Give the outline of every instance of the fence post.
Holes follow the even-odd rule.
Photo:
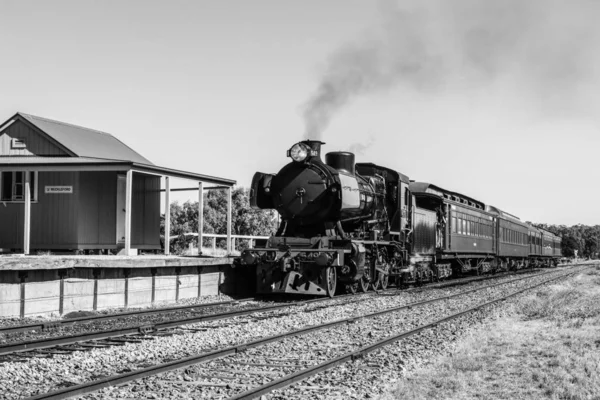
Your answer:
[[[198,253],[199,257],[202,253],[203,239],[203,223],[204,225],[203,213],[204,209],[203,204],[203,182],[199,182],[198,185],[199,190],[198,195],[199,199],[198,204]]]
[[[228,198],[227,207],[227,255],[229,255],[232,251],[231,244],[230,240],[232,236],[232,187],[228,187],[227,192],[227,200]]]
[[[170,180],[168,176],[165,176],[165,206],[164,213],[165,211],[164,228],[164,255],[167,256],[170,254],[170,229],[171,225],[170,220]]]
[[[231,252],[235,251],[236,247],[236,239],[237,238],[233,237],[231,239]]]
[[[213,237],[212,240],[212,245],[213,255],[216,251],[216,242],[217,238],[215,237]]]

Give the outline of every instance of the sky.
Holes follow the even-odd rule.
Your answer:
[[[589,0],[506,0],[498,3],[473,0],[403,0],[361,1],[357,0],[149,1],[16,1],[0,0],[2,19],[0,26],[0,119],[7,119],[18,111],[109,132],[158,165],[237,180],[240,186],[249,186],[255,171],[274,173],[289,161],[285,151],[308,136],[326,141],[323,151],[354,150],[358,162],[372,162],[397,170],[418,181],[425,181],[496,206],[527,221],[557,224],[600,224],[600,207],[593,206],[600,195],[600,51],[599,1]],[[176,182],[178,187],[190,186],[189,182]]]

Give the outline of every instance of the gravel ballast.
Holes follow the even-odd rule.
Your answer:
[[[23,363],[6,363],[0,366],[0,389],[7,398],[20,398],[151,365],[286,332],[299,328],[424,300],[448,295],[491,283],[483,282],[464,287],[404,292],[394,295],[370,296],[368,301],[356,301],[348,304],[340,303],[326,308],[315,305],[295,306],[295,313],[268,313],[269,319],[234,317],[226,327],[219,321],[196,324],[190,327],[198,330],[168,337],[161,337],[140,343],[57,356],[49,359],[32,359]],[[299,364],[306,365],[348,352],[396,332],[406,330],[483,302],[548,279],[553,275],[566,273],[560,270],[544,276],[532,276],[528,279],[464,296],[371,319],[359,320],[355,323],[313,333],[247,351],[239,355],[244,363],[272,365],[291,360],[291,367],[268,370],[252,364],[252,372],[242,376],[239,372],[227,374],[227,370],[238,370],[240,365],[226,364],[221,360],[147,378],[116,388],[110,388],[88,396],[92,398],[120,397],[135,398],[166,398],[228,396],[242,391],[249,386],[255,386],[289,372]],[[341,396],[364,397],[365,393],[348,383],[343,391],[338,388],[343,380],[335,380],[330,389],[320,389],[320,375],[332,375],[326,372],[273,395],[288,398],[298,395],[293,387],[314,386],[319,388],[299,389],[314,391],[316,395],[334,395],[337,389]],[[433,334],[435,339],[442,338],[442,345],[447,342],[442,324],[437,329],[419,335]],[[351,369],[377,355],[379,351],[360,361],[339,367]],[[211,379],[211,368],[220,370],[225,379]],[[469,321],[470,315],[448,323],[450,327],[460,327],[459,320]],[[392,350],[392,345],[386,354],[402,354],[407,348]],[[505,277],[497,281],[508,281],[515,277]],[[240,379],[229,379],[238,375]],[[218,386],[206,386],[212,383]]]

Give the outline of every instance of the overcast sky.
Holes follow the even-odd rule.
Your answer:
[[[529,221],[559,224],[600,224],[600,160],[597,155],[600,139],[600,2],[592,0],[508,0],[500,2],[470,0],[406,1],[311,0],[165,1],[0,1],[2,20],[0,24],[0,120],[19,111],[110,132],[158,165],[234,179],[242,186],[248,186],[255,171],[276,172],[287,162],[286,149],[307,135],[326,141],[325,151],[354,149],[359,161],[377,163],[397,170],[418,181],[427,181],[494,205]]]

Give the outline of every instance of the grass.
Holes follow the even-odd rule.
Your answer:
[[[559,284],[545,287],[512,302],[508,310],[498,311],[494,319],[472,332],[458,343],[453,353],[434,361],[428,366],[410,372],[384,395],[382,399],[561,399],[569,400],[600,399],[600,267]]]

